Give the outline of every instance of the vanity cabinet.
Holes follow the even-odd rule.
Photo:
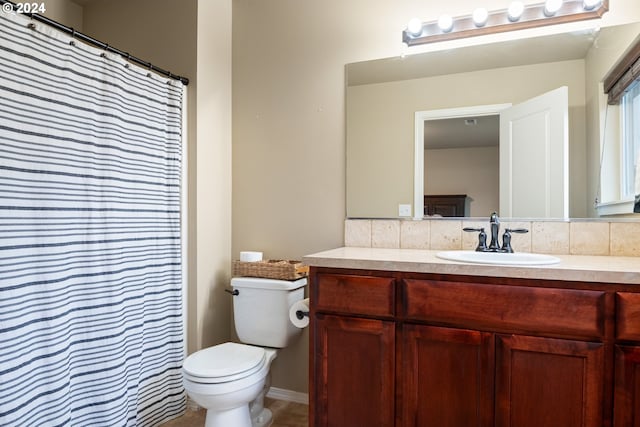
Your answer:
[[[391,278],[341,275],[337,274],[329,275],[320,274],[313,277],[319,281],[322,291],[314,294],[314,303],[311,308],[314,355],[310,366],[314,385],[311,402],[316,414],[312,425],[323,426],[394,426],[395,354],[395,280]]]
[[[393,408],[395,381],[395,326],[393,322],[342,316],[331,316],[318,314],[316,318],[317,344],[317,358],[320,362],[315,368],[317,390],[316,411],[318,415],[315,425],[322,426],[394,426],[394,412]]]
[[[310,334],[310,425],[314,427],[334,426],[473,427],[640,427],[640,293],[636,294],[632,285],[590,284],[571,282],[415,273],[368,271],[310,267],[311,323]]]
[[[591,427],[603,426],[604,354],[604,347],[603,343],[515,335],[501,336],[496,339],[496,413],[496,427],[538,427],[542,426]]]
[[[615,385],[614,394],[615,398],[614,405],[614,427],[635,427],[640,426],[640,344],[636,346],[631,346],[615,345]]]
[[[426,422],[414,422],[415,414],[425,410],[419,402],[414,410],[405,410],[406,426],[426,425],[524,427],[558,426],[569,427],[600,427],[602,423],[602,392],[604,384],[604,344],[600,341],[604,336],[605,293],[601,291],[564,289],[484,283],[478,278],[475,282],[404,279],[402,283],[405,321],[416,321],[469,329],[465,331],[449,330],[451,354],[439,353],[446,363],[441,365],[436,356],[439,349],[425,356],[425,365],[436,359],[442,382],[449,387],[453,384],[462,385],[444,393],[435,388],[423,394],[422,402],[430,396],[440,396],[438,411],[444,413],[423,418]],[[413,383],[432,382],[430,375],[414,374]],[[459,340],[463,336],[474,339],[465,341],[462,347]],[[454,419],[469,413],[471,418]],[[402,372],[411,373],[409,368]]]
[[[617,322],[616,336],[618,343],[615,348],[614,427],[640,427],[640,293],[621,292],[616,294],[617,312]]]
[[[493,425],[494,343],[493,334],[478,331],[411,324],[405,324],[402,329],[400,370],[401,374],[399,408],[401,414],[399,426],[426,426],[454,427],[461,426],[476,427]]]

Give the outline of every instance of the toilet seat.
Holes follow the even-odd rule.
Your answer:
[[[183,375],[192,382],[213,384],[234,381],[250,376],[260,370],[266,362],[266,353],[263,348],[249,345],[228,342],[198,351],[187,357],[183,364]]]

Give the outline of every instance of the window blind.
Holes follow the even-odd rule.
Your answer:
[[[619,104],[621,99],[625,92],[634,81],[640,78],[640,36],[638,36],[630,47],[604,78],[604,91],[608,96],[608,105],[614,105]]]

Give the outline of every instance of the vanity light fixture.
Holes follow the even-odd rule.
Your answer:
[[[508,8],[507,13],[509,21],[514,22],[518,21],[521,17],[523,13],[524,9],[524,4],[520,1],[515,0],[511,3]]]
[[[478,8],[473,11],[472,18],[474,22],[474,23],[477,27],[481,27],[485,25],[487,21],[488,17],[488,11],[484,8]]]
[[[584,9],[587,10],[591,10],[599,6],[602,2],[602,0],[584,0],[583,5]]]
[[[403,31],[403,42],[410,46],[502,32],[601,18],[603,14],[609,10],[609,0],[547,0],[543,3],[524,5],[520,0],[514,0],[507,10],[488,12],[484,9],[479,8],[473,11],[472,15],[452,18],[448,15],[442,15],[437,21],[423,22],[413,19],[407,29]]]
[[[453,28],[453,20],[451,16],[446,14],[441,16],[440,16],[438,20],[438,26],[443,33],[447,33],[451,31]]]
[[[409,21],[407,29],[407,32],[413,36],[419,36],[422,32],[422,23],[418,18],[414,18]]]
[[[563,4],[563,0],[546,0],[544,6],[544,12],[545,16],[549,17],[553,16],[559,11]]]

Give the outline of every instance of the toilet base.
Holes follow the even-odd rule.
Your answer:
[[[273,418],[272,412],[268,409],[264,407],[264,399],[271,385],[271,375],[269,371],[266,377],[264,386],[258,395],[249,405],[252,422],[252,427],[268,427],[271,425]]]
[[[261,413],[256,416],[252,418],[252,427],[270,427],[273,421],[273,416],[272,411],[265,407],[261,412]]]
[[[267,408],[263,408],[259,414],[254,415],[250,412],[248,404],[244,406],[223,412],[206,410],[205,427],[233,426],[260,427],[268,427],[272,425],[273,419],[272,411]]]
[[[205,427],[234,426],[252,426],[252,422],[248,405],[244,405],[239,407],[225,411],[217,411],[207,410],[205,421]]]

